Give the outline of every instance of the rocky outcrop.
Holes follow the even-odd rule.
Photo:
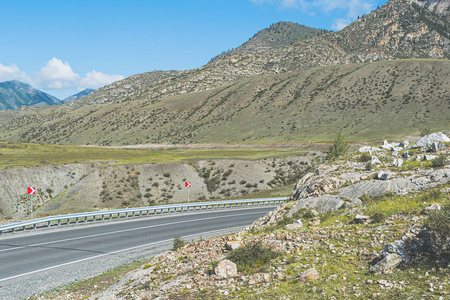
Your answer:
[[[415,148],[425,148],[435,143],[439,144],[442,143],[446,143],[450,142],[450,138],[449,138],[444,134],[441,132],[437,132],[439,133],[434,133],[423,137],[416,142],[412,147]]]
[[[348,161],[340,164],[319,166],[314,173],[308,173],[299,180],[295,187],[290,199],[296,200],[296,204],[293,210],[314,208],[322,212],[327,211],[334,211],[361,204],[364,196],[372,197],[390,193],[403,194],[443,184],[450,180],[450,169],[446,168],[442,169],[417,170],[413,173],[406,171],[398,171],[405,162],[395,157],[409,152],[409,142],[397,143],[389,143],[385,140],[380,148],[368,147],[361,147],[359,152],[368,153],[376,152],[378,156],[383,157],[385,163],[379,162],[382,169],[378,171],[366,171],[364,163]],[[424,137],[418,142],[428,144],[435,141],[438,136],[440,141],[448,139],[442,132]],[[409,161],[422,156],[419,151],[415,158],[407,156],[406,160]],[[439,150],[441,155],[446,155],[449,150]],[[437,159],[437,155],[425,160]],[[374,156],[372,156],[372,165]],[[430,155],[422,155],[425,157]]]

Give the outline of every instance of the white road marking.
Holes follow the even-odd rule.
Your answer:
[[[28,248],[51,244],[60,242],[64,242],[76,240],[89,238],[107,235],[120,233],[134,231],[151,228],[156,227],[186,223],[198,221],[216,219],[229,217],[233,216],[228,215],[226,216],[221,216],[205,218],[201,218],[197,219],[181,221],[162,224],[146,226],[143,227],[127,229],[110,232],[78,237],[59,240],[52,241],[29,245],[21,246],[14,247],[0,250],[0,252],[14,251],[19,249]],[[249,213],[241,214],[239,216],[245,215],[249,215],[260,214],[260,212],[253,213]]]
[[[33,236],[46,234],[50,234],[52,233],[51,229],[58,229],[58,231],[67,230],[81,230],[86,228],[83,226],[88,226],[91,228],[112,225],[113,223],[108,222],[114,222],[114,224],[119,224],[117,222],[129,223],[142,221],[152,219],[171,218],[176,218],[180,216],[180,214],[187,215],[199,215],[215,213],[227,212],[238,209],[239,211],[246,210],[262,209],[269,208],[274,208],[279,206],[277,205],[268,205],[263,207],[259,206],[253,206],[242,208],[238,207],[228,208],[223,208],[219,210],[201,211],[192,211],[176,214],[167,215],[163,214],[149,215],[147,219],[144,218],[148,216],[142,216],[142,218],[130,219],[112,219],[111,221],[107,220],[106,222],[96,221],[96,223],[88,223],[70,224],[70,226],[64,227],[50,227],[50,230],[44,230],[43,232],[23,231],[15,231],[13,236],[7,236],[12,233],[4,233],[0,234],[0,241],[6,239],[8,240],[22,238],[25,236]]]
[[[86,261],[102,257],[109,255],[116,254],[121,252],[128,251],[136,249],[155,245],[169,242],[174,239],[169,239],[167,240],[161,241],[147,244],[119,250],[111,252],[98,255],[91,257],[78,260],[62,264],[33,271],[17,275],[2,279],[0,279],[0,282],[2,282],[17,278],[42,272],[61,267]],[[191,237],[200,235],[204,235],[216,232],[220,232],[226,230],[230,230],[237,229],[243,227],[234,227],[230,228],[218,230],[199,233],[194,234],[185,236],[183,238]]]

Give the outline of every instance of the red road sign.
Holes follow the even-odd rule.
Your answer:
[[[30,195],[32,195],[36,194],[36,188],[34,187],[28,187],[27,189],[27,193]]]
[[[189,187],[187,188],[191,187],[191,182],[185,182],[185,187]]]

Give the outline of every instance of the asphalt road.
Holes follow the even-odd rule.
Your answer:
[[[199,235],[230,228],[248,226],[260,217],[273,210],[273,206],[251,208],[208,211],[197,213],[187,213],[145,218],[133,219],[129,221],[113,221],[100,224],[76,226],[58,230],[49,230],[39,233],[13,236],[0,239],[0,283],[5,283],[12,280],[58,268],[79,263],[109,255],[132,250],[141,247],[145,247],[164,242],[169,242],[176,236],[186,236]]]

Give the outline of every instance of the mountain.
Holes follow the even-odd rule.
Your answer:
[[[351,140],[365,140],[376,139],[381,136],[394,136],[417,132],[426,127],[441,130],[448,128],[450,124],[448,117],[450,93],[450,61],[414,59],[320,67],[301,72],[257,76],[225,85],[206,91],[174,96],[158,100],[141,98],[137,100],[61,111],[59,107],[40,108],[40,112],[26,111],[0,114],[0,140],[7,140],[57,144],[92,144],[117,145],[154,143],[257,142],[299,142],[332,140],[340,129]]]
[[[287,141],[330,140],[336,131],[342,130],[354,138],[370,138],[417,130],[424,126],[441,129],[449,125],[447,119],[450,88],[449,74],[450,40],[448,34],[449,0],[391,0],[380,8],[354,22],[339,32],[329,32],[306,40],[294,42],[282,47],[259,52],[261,48],[242,47],[197,69],[181,71],[160,71],[138,74],[99,89],[87,96],[56,108],[44,108],[36,111],[11,112],[0,114],[0,139],[67,144],[130,144],[172,142],[198,142]],[[260,38],[271,36],[267,32],[275,31],[276,26],[256,36]],[[379,123],[387,118],[391,121]]]
[[[257,33],[250,39],[239,47],[223,53],[213,58],[210,62],[216,62],[237,54],[249,54],[277,49],[299,41],[306,40],[328,32],[330,31],[305,26],[290,22],[279,22],[272,25],[268,28],[262,30]]]
[[[59,104],[60,100],[48,94],[38,90],[34,88],[30,85],[19,81],[12,81],[0,82],[0,110],[9,110],[7,109],[17,110],[24,106],[43,106]]]
[[[450,0],[391,0],[378,9],[354,22],[339,32],[328,32],[306,40],[295,42],[283,47],[260,52],[247,50],[245,45],[213,59],[207,64],[197,69],[182,71],[162,71],[139,74],[101,89],[79,101],[72,102],[71,105],[78,107],[107,103],[129,101],[133,99],[151,99],[155,101],[172,96],[211,89],[226,84],[255,76],[288,72],[298,72],[321,66],[355,63],[360,63],[408,58],[450,59],[449,12],[448,8]],[[249,41],[256,40],[270,35],[262,33]]]
[[[72,101],[77,100],[92,93],[95,90],[93,89],[86,89],[78,93],[68,97],[62,100],[63,103],[71,102]]]

